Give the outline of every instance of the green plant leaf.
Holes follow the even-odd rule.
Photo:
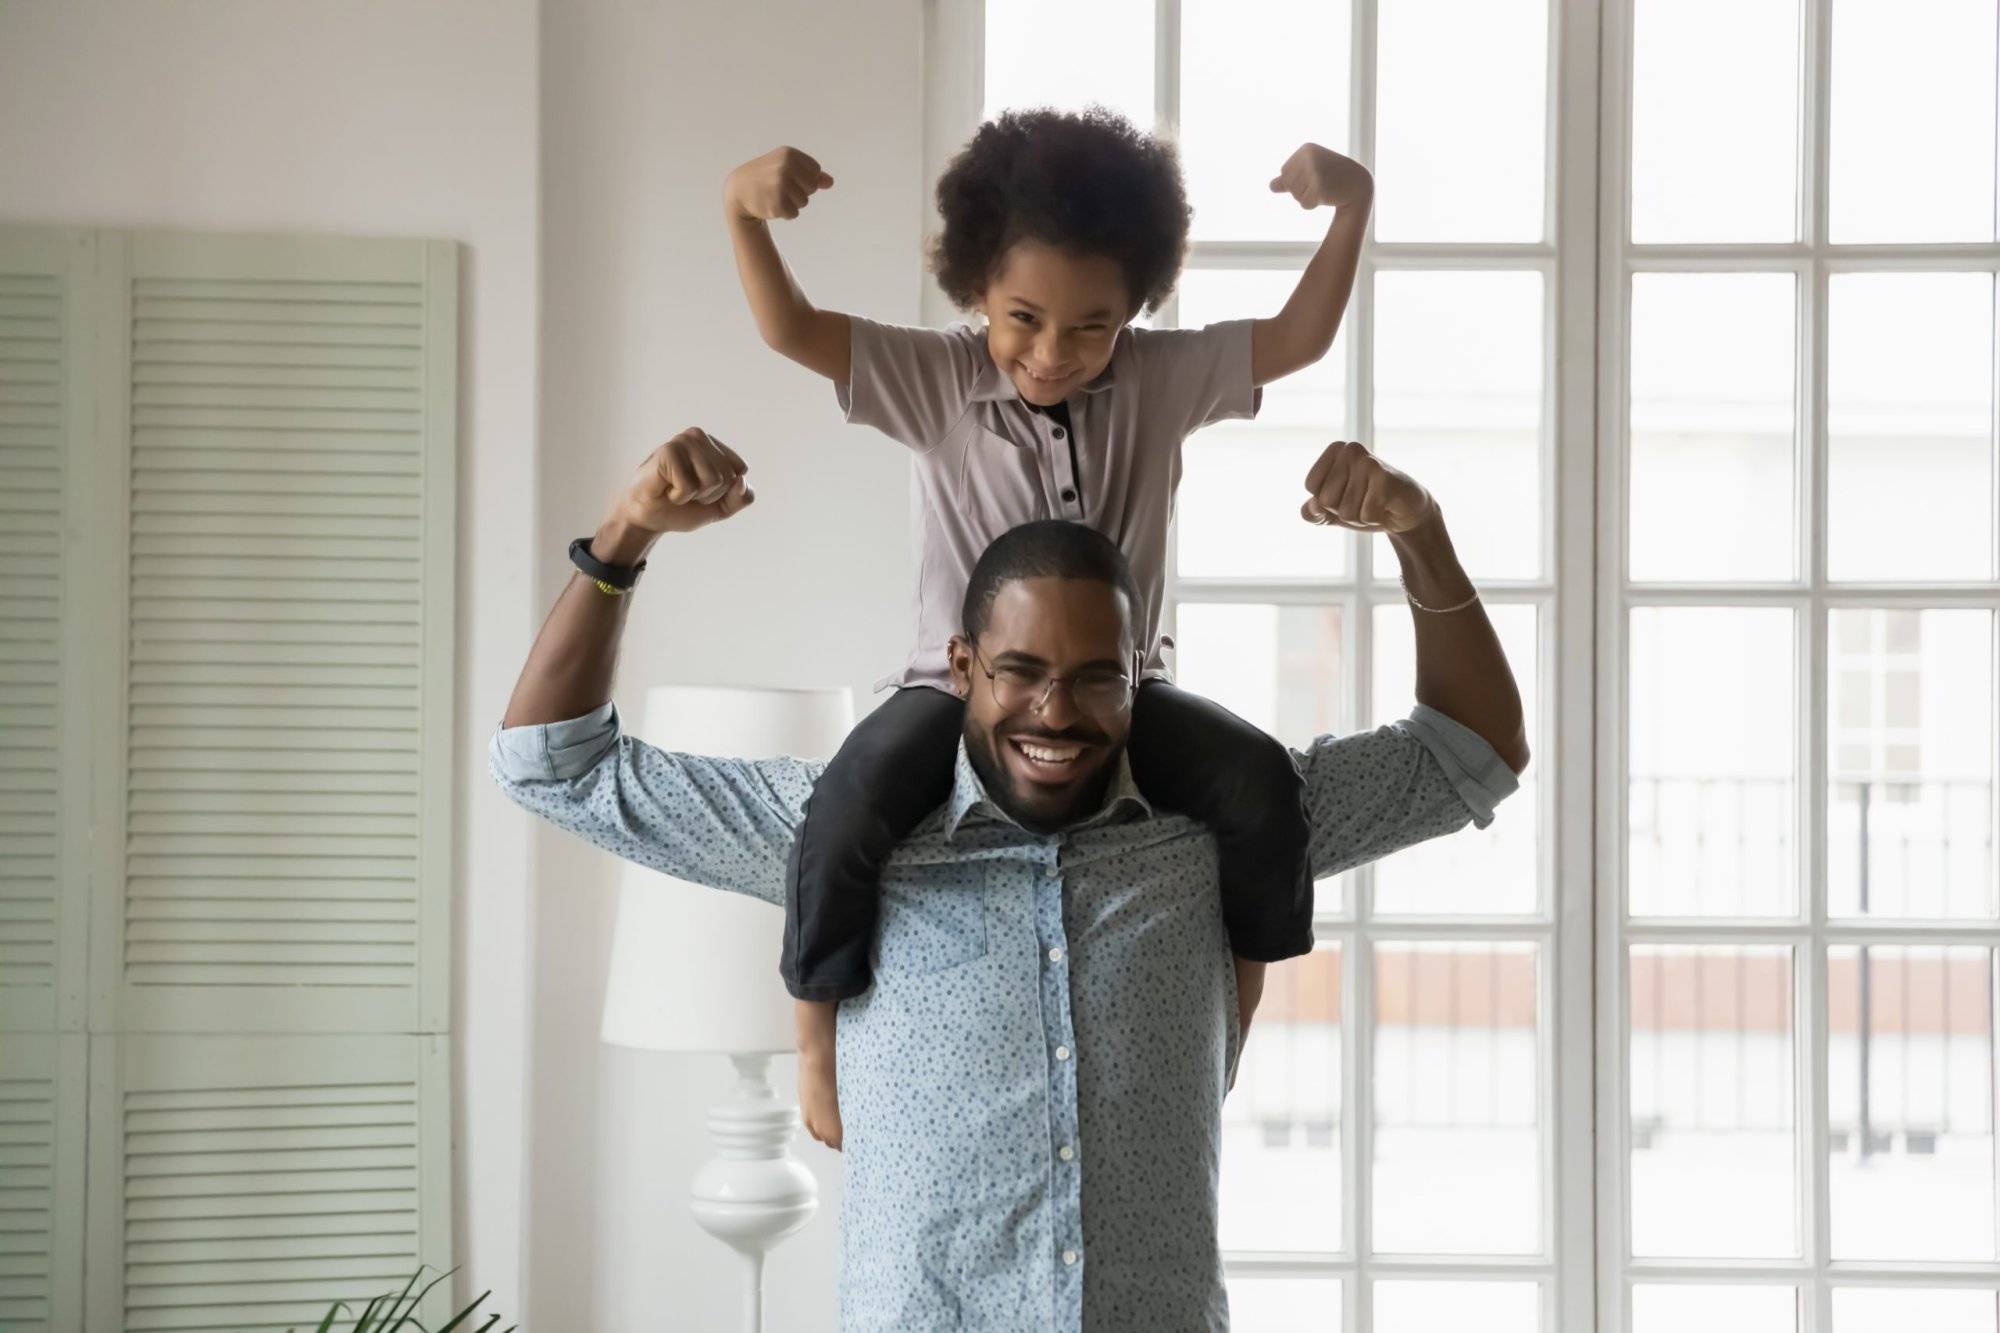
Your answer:
[[[386,1293],[371,1300],[350,1333],[376,1333],[379,1327],[378,1310],[384,1300],[391,1299]]]
[[[394,1330],[403,1328],[407,1325],[413,1325],[421,1331],[424,1327],[413,1318],[423,1298],[439,1283],[444,1281],[458,1270],[454,1269],[442,1272],[428,1283],[410,1299],[408,1308],[392,1323],[385,1326],[384,1333],[390,1333]],[[411,1280],[412,1286],[428,1265],[421,1265]],[[393,1305],[390,1313],[396,1313]],[[405,1294],[410,1289],[406,1285]]]
[[[448,1322],[438,1329],[436,1333],[450,1333],[471,1316],[491,1293],[490,1289],[474,1300]],[[496,1313],[491,1316],[484,1327],[489,1328],[500,1316]]]

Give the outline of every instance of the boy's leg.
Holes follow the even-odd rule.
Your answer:
[[[838,1102],[836,1060],[837,1001],[799,1000],[795,1002],[795,1035],[799,1061],[797,1082],[801,1114],[807,1133],[815,1140],[838,1151],[842,1146],[843,1134]]]
[[[1304,807],[1303,782],[1288,750],[1272,737],[1209,700],[1158,680],[1144,683],[1138,691],[1128,751],[1135,781],[1150,801],[1207,823],[1217,840],[1224,919],[1234,954],[1255,962],[1275,962],[1307,952],[1312,946],[1313,885],[1308,854],[1309,827]]]
[[[916,825],[949,797],[965,705],[953,695],[924,686],[901,689],[856,726],[813,788],[788,864],[785,930],[780,971],[791,994],[799,1000],[840,1000],[866,991],[871,979],[869,957],[877,914],[880,871],[887,858]]]

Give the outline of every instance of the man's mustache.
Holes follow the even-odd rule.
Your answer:
[[[1070,742],[1101,745],[1108,743],[1110,737],[1097,729],[1076,725],[1057,731],[1029,724],[1015,726],[1004,726],[996,731],[996,735],[1032,741]]]

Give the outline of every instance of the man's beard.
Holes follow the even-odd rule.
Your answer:
[[[1070,807],[1049,816],[1025,810],[1014,789],[1012,777],[998,749],[1010,736],[1030,740],[1070,741],[1098,747],[1109,747],[1109,737],[1102,731],[1082,723],[1056,731],[1032,723],[1006,730],[980,731],[968,715],[964,735],[967,756],[989,797],[1009,818],[1032,832],[1052,834],[1098,811],[1122,753],[1122,746],[1104,749],[1098,770],[1078,788]]]

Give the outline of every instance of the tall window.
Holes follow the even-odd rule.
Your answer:
[[[1994,464],[1995,6],[1975,0],[1635,0],[1608,13],[1603,203],[1601,464],[1607,479],[1600,575],[1610,609],[1601,629],[1599,1056],[1616,1073],[1600,1117],[1602,1327],[1638,1330],[1995,1330],[1993,946],[1995,942],[1995,469]]]
[[[1413,701],[1413,639],[1387,543],[1293,522],[1306,467],[1330,439],[1362,439],[1437,492],[1523,686],[1536,765],[1497,822],[1320,885],[1317,953],[1277,970],[1225,1115],[1223,1238],[1237,1329],[1869,1333],[1917,1328],[1996,1333],[1994,1105],[1996,578],[1994,6],[1987,0],[1093,0],[932,6],[931,165],[1000,108],[1101,102],[1177,137],[1196,215],[1192,261],[1162,324],[1275,313],[1329,223],[1265,188],[1288,153],[1310,139],[1367,162],[1379,183],[1372,240],[1338,342],[1324,363],[1269,388],[1259,420],[1216,427],[1186,445],[1170,610],[1181,679],[1291,742],[1401,717]]]

